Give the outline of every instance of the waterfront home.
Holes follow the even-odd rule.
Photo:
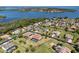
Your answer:
[[[29,37],[34,33],[30,32],[27,32],[23,34],[23,37],[27,38],[31,38]]]
[[[71,34],[67,34],[65,35],[66,41],[66,42],[71,43],[72,43],[73,36]]]
[[[31,38],[31,40],[36,41],[38,41],[42,39],[42,36],[39,34],[34,34],[30,36]]]
[[[16,49],[16,45],[15,45],[10,41],[8,41],[0,45],[1,48],[6,52],[11,52]]]
[[[60,31],[53,31],[52,33],[52,37],[55,38],[59,37],[60,33],[61,35]]]
[[[12,39],[10,35],[6,34],[1,36],[0,37],[2,39]]]

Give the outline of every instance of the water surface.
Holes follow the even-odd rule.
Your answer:
[[[75,18],[79,17],[79,12],[78,11],[76,12],[25,12],[11,11],[0,11],[0,15],[6,16],[6,18],[2,19],[0,19],[0,22],[7,22],[18,19],[31,18],[47,18],[60,17],[64,17]]]

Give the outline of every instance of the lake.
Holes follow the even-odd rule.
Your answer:
[[[79,12],[78,11],[76,12],[26,12],[12,11],[0,11],[0,15],[6,16],[8,18],[0,19],[0,22],[7,22],[18,19],[33,18],[47,18],[60,17],[64,17],[75,18],[79,17]]]

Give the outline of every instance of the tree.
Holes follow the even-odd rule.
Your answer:
[[[31,48],[34,46],[30,45]]]
[[[35,48],[33,46],[31,49],[31,52],[35,52]]]
[[[29,52],[29,50],[30,49],[26,48],[25,52]]]
[[[3,38],[0,38],[0,42],[2,39]]]
[[[24,37],[20,34],[17,36],[20,38]]]
[[[75,50],[71,50],[71,53],[75,53]]]
[[[27,44],[26,43],[26,42],[22,40],[20,40],[19,43]]]
[[[79,34],[79,30],[75,30],[77,31],[75,32]]]
[[[56,45],[63,46],[63,44],[61,43],[59,43]]]
[[[79,45],[75,44],[77,45],[74,45],[75,50],[78,52],[79,52]]]
[[[16,53],[20,53],[22,51],[18,50],[17,49]]]

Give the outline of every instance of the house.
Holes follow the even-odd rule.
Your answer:
[[[64,22],[61,22],[60,21],[59,26],[65,27],[66,26],[66,22],[62,21]]]
[[[61,35],[60,31],[53,31],[52,33],[52,37],[55,38],[59,37],[60,33]]]
[[[6,34],[1,36],[0,37],[2,39],[12,39],[10,35]]]
[[[71,50],[69,48],[62,46],[58,45],[54,45],[53,48],[56,52],[61,53],[71,53]]]
[[[27,27],[23,27],[23,29],[27,29]]]
[[[10,41],[8,41],[0,45],[1,48],[6,52],[11,52],[16,49],[16,45],[15,45]]]
[[[27,32],[23,34],[23,37],[29,38],[33,33],[31,32]]]
[[[39,23],[35,23],[34,26],[39,26]]]
[[[75,22],[75,24],[78,28],[79,26],[79,22]]]
[[[33,30],[36,31],[42,30],[38,27],[34,27]]]
[[[38,41],[42,39],[42,36],[39,34],[34,34],[30,36],[31,38],[31,40],[36,41]]]
[[[45,19],[45,22],[49,22],[49,19]]]
[[[0,45],[4,43],[13,39],[12,36],[11,36],[7,34],[0,36],[0,38],[3,40],[0,41]]]
[[[55,21],[55,26],[59,26],[59,21]]]
[[[50,22],[47,22],[46,21],[45,26],[49,26],[53,23]]]
[[[17,35],[21,33],[21,29],[19,28],[15,30],[11,33],[13,34],[16,34]]]
[[[22,30],[22,33],[26,32],[27,27],[24,27],[20,30]]]
[[[66,47],[61,47],[63,48],[60,48],[58,52],[61,53],[71,53],[71,50],[70,49]]]
[[[29,25],[28,27],[27,25],[27,30],[29,31],[33,29],[33,25]]]
[[[72,43],[73,36],[70,34],[66,34],[65,36],[66,40],[68,43]]]
[[[58,45],[53,45],[52,48],[57,52],[61,52],[59,50],[63,47]]]
[[[73,31],[77,29],[78,28],[74,25],[72,25],[71,28]]]
[[[39,25],[43,24],[41,23],[43,22],[38,22]]]
[[[53,22],[51,22],[51,26],[55,26],[56,24]]]
[[[78,29],[77,28],[75,25],[74,25],[67,27],[68,32],[69,31],[73,31],[72,32]]]

